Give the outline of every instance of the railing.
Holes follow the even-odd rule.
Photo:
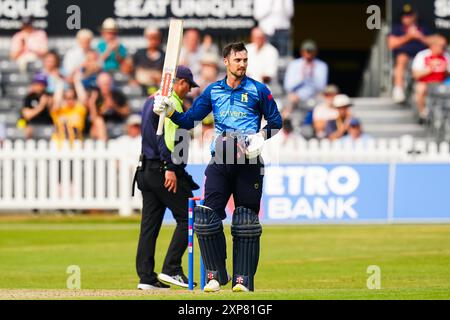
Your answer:
[[[0,210],[26,210],[37,209],[46,210],[69,209],[89,209],[118,210],[121,215],[129,215],[133,208],[140,208],[139,198],[131,199],[131,189],[132,171],[137,162],[138,155],[130,155],[123,152],[118,144],[112,141],[107,145],[101,142],[87,141],[83,144],[77,141],[71,146],[67,144],[59,145],[42,141],[37,142],[32,140],[25,142],[18,140],[13,143],[9,141],[4,142],[0,153],[1,171],[1,187]]]
[[[60,145],[45,141],[18,141],[4,141],[0,151],[0,210],[6,212],[24,210],[56,210],[60,209],[83,210],[95,209],[117,211],[123,216],[130,215],[133,210],[141,208],[141,199],[139,191],[133,199],[131,193],[132,177],[137,163],[139,150],[134,153],[125,152],[126,147],[113,140],[107,143],[88,141]],[[369,140],[365,143],[347,143],[311,140],[307,141],[297,138],[291,138],[285,141],[283,135],[279,134],[267,143],[263,155],[266,165],[308,163],[450,163],[450,151],[449,144],[445,142],[438,144],[434,142],[414,141],[408,138],[387,140]],[[210,160],[209,145],[195,140],[191,143],[189,164],[205,164]]]
[[[363,75],[363,82],[358,96],[369,97],[377,97],[391,92],[392,86],[392,58],[391,53],[387,46],[387,38],[389,31],[389,24],[383,24],[381,29],[378,32],[375,42],[370,51],[370,57]]]

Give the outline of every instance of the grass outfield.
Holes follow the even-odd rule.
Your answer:
[[[263,230],[261,258],[255,284],[257,292],[249,294],[232,294],[229,285],[218,294],[205,294],[197,290],[193,292],[177,289],[152,294],[135,290],[137,282],[134,263],[139,227],[139,219],[83,217],[59,217],[53,218],[0,218],[0,299],[450,299],[450,225],[366,225],[284,226],[266,225]],[[174,226],[165,226],[161,231],[157,249],[157,270],[159,272]],[[70,265],[78,265],[81,269],[81,290],[65,290],[67,277],[66,268]],[[368,276],[367,269],[371,264],[381,267],[381,290],[367,290],[366,283]],[[231,248],[230,226],[226,226],[228,247]],[[184,259],[186,272],[187,254]],[[231,258],[228,263],[231,272]],[[233,257],[229,250],[228,257]]]

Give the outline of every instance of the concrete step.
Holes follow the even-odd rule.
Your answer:
[[[365,104],[354,104],[354,110],[373,110],[386,111],[393,110],[397,111],[406,110],[411,110],[411,108],[401,104],[394,104],[390,103],[392,104],[376,104],[378,105],[372,104],[373,105]]]
[[[399,123],[405,124],[408,123],[415,123],[416,119],[414,113],[410,110],[388,110],[384,111],[374,110],[366,110],[354,109],[353,112],[354,116],[360,119],[364,123],[388,123],[392,124]]]
[[[415,137],[424,137],[428,135],[424,127],[418,124],[391,124],[379,123],[375,124],[367,123],[364,127],[364,131],[369,134],[375,137],[399,137],[403,135],[411,135]]]
[[[364,97],[359,97],[355,98],[352,98],[353,103],[356,105],[376,106],[377,105],[395,104],[392,98],[388,97],[380,97],[376,98]]]

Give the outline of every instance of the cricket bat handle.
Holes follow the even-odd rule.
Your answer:
[[[160,115],[158,124],[157,133],[158,136],[162,136],[163,134],[164,124],[166,115],[166,111],[163,111]]]

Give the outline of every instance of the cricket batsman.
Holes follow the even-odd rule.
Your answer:
[[[164,112],[176,124],[185,129],[191,129],[213,111],[215,126],[215,138],[211,146],[212,158],[205,172],[206,177],[205,188],[205,205],[195,207],[195,218],[194,229],[198,239],[207,277],[205,292],[216,292],[231,280],[226,269],[226,243],[222,222],[226,217],[225,209],[231,195],[233,195],[235,208],[232,219],[231,231],[233,239],[233,267],[232,288],[233,292],[243,292],[254,291],[254,278],[259,260],[261,228],[258,216],[262,192],[264,164],[260,156],[265,139],[271,138],[282,127],[282,120],[276,104],[268,88],[263,84],[246,76],[248,61],[248,55],[244,44],[240,42],[227,45],[222,52],[227,73],[225,78],[208,86],[194,102],[192,107],[185,113],[176,112],[173,102],[169,99],[161,96],[157,98],[153,112],[159,115]],[[262,116],[268,124],[261,130]]]

